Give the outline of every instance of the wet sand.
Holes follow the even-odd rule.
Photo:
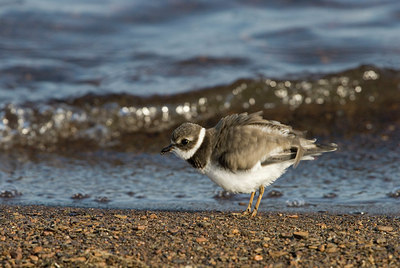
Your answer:
[[[280,267],[293,266],[320,267],[325,266],[358,267],[362,266],[400,267],[400,215],[389,216],[310,214],[262,213],[255,218],[242,217],[238,213],[226,212],[182,212],[93,209],[33,206],[14,206],[0,205],[0,265],[4,267],[36,267],[40,266],[53,267],[100,267],[111,266],[115,267],[178,266],[198,267],[211,266],[253,266]]]

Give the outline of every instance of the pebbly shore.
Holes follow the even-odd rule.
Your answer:
[[[210,266],[227,267],[330,267],[400,267],[400,215],[336,215],[320,213],[307,214],[261,213],[255,218],[243,217],[240,213],[203,211],[199,212],[153,211],[32,206],[16,206],[0,205],[0,266],[5,267],[171,267],[206,267]]]

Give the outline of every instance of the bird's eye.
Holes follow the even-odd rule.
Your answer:
[[[189,140],[187,139],[183,139],[181,142],[182,145],[187,145],[189,142]]]

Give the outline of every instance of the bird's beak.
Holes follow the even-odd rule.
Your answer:
[[[172,149],[173,151],[174,146],[175,145],[171,144],[161,150],[161,154],[164,154],[171,151]]]

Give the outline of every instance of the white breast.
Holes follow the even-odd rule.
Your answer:
[[[242,171],[232,172],[226,169],[224,169],[214,163],[210,163],[204,168],[203,172],[213,181],[227,191],[235,193],[250,193],[256,191],[261,185],[266,186],[270,185],[272,183],[283,174],[288,167],[294,163],[291,160],[286,162],[278,163],[265,166],[261,166],[260,162],[256,165],[250,170],[246,171]]]

